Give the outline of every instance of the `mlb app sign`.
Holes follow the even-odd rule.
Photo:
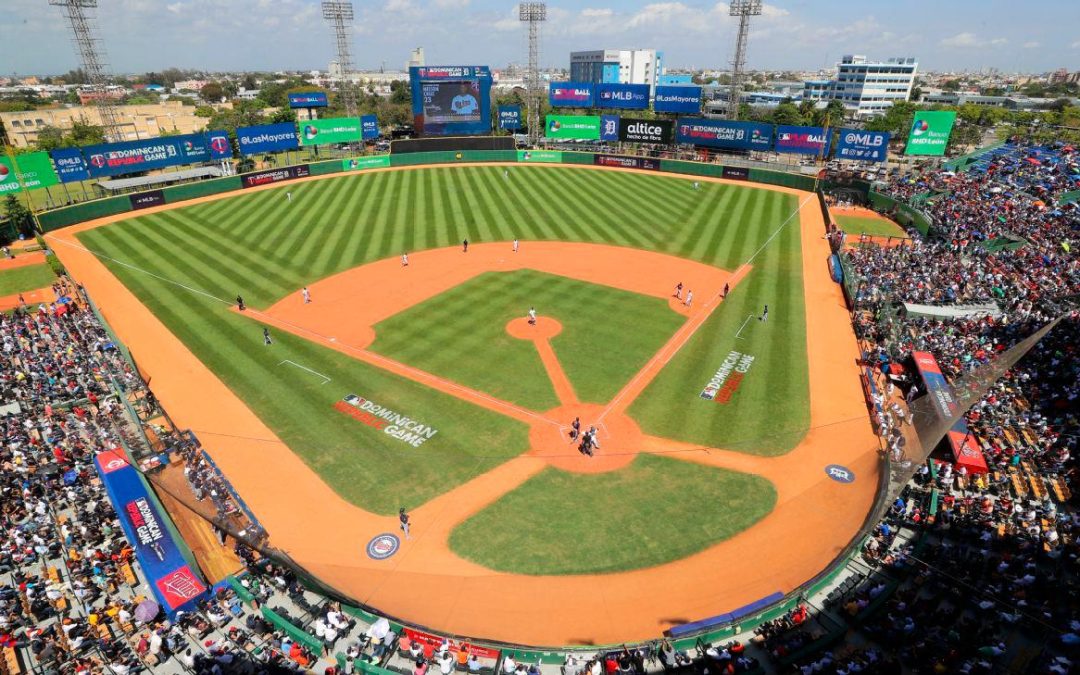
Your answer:
[[[956,112],[946,111],[917,111],[914,116],[912,127],[908,137],[905,155],[936,156],[943,156],[956,118]]]
[[[599,88],[598,105],[601,108],[628,109],[647,109],[649,105],[650,86],[646,84],[600,84]]]
[[[848,129],[841,129],[835,155],[837,159],[878,162],[886,161],[890,136],[889,132],[877,132]]]

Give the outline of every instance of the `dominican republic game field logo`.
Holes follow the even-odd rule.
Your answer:
[[[700,398],[722,404],[728,402],[739,387],[745,376],[749,371],[755,358],[754,356],[731,350],[722,364],[700,393]]]
[[[419,447],[439,433],[437,429],[362,397],[350,394],[333,406],[338,410],[368,426],[381,431],[398,440],[414,447]]]

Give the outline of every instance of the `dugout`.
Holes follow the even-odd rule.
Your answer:
[[[423,152],[435,152],[481,150],[503,150],[514,151],[516,147],[514,138],[510,136],[472,136],[468,137],[447,137],[393,140],[391,144],[391,154],[403,154]]]

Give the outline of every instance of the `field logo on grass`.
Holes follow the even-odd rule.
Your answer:
[[[398,440],[414,447],[419,447],[437,434],[438,430],[362,397],[351,394],[335,404],[335,408],[342,412],[375,429],[380,430]]]
[[[729,402],[732,396],[739,387],[745,376],[749,371],[755,358],[754,356],[735,351],[731,351],[724,360],[721,366],[712,377],[700,394],[700,398],[722,404]]]
[[[385,533],[373,537],[367,544],[366,551],[369,558],[376,560],[384,560],[389,558],[395,554],[400,548],[400,540],[397,535],[390,533]]]

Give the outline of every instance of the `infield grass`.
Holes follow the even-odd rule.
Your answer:
[[[907,238],[907,234],[899,225],[885,219],[861,216],[845,215],[834,215],[834,217],[838,226],[849,235],[856,235],[864,234],[872,236],[895,237],[902,237]]]
[[[0,296],[12,295],[51,286],[56,280],[55,274],[49,266],[45,264],[31,265],[0,271]]]
[[[653,455],[639,455],[630,466],[610,473],[581,475],[548,468],[453,529],[449,542],[454,553],[493,570],[532,575],[554,575],[608,573],[653,566],[690,556],[747,528],[771,511],[776,501],[775,487],[764,478]]]

